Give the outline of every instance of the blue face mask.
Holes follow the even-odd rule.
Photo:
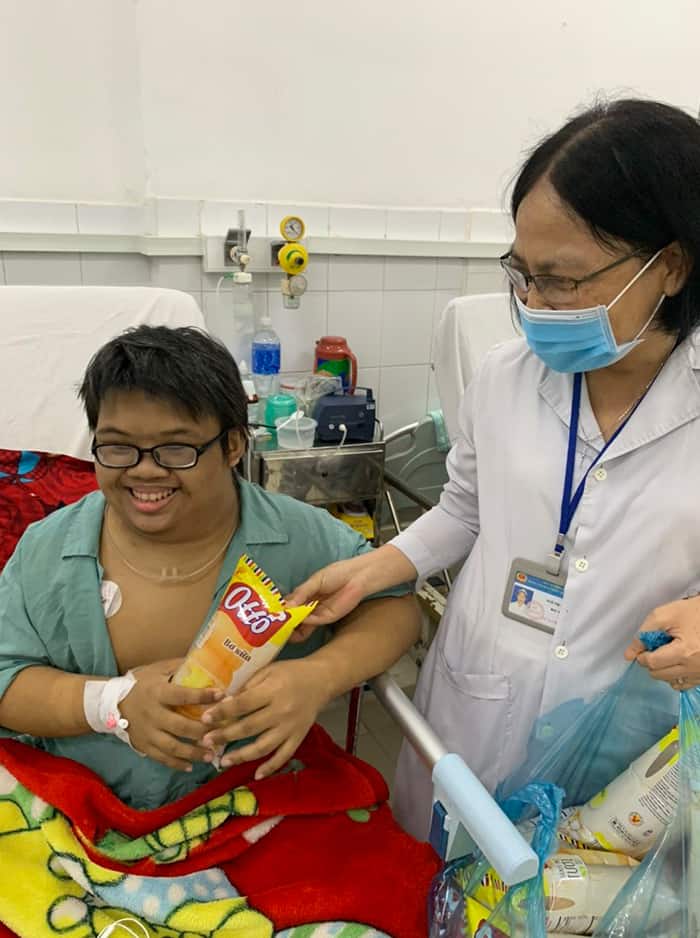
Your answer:
[[[662,252],[658,251],[644,266],[608,306],[602,305],[590,308],[566,310],[532,309],[524,305],[518,297],[514,295],[524,335],[530,348],[548,367],[557,372],[572,373],[587,372],[606,367],[620,360],[642,341],[642,336],[652,321],[665,298],[663,294],[648,320],[634,339],[621,345],[617,343],[610,322],[609,311],[614,305],[653,263]]]

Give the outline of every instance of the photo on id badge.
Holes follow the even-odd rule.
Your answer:
[[[562,605],[565,585],[565,575],[554,575],[548,572],[544,566],[521,558],[514,561],[509,574],[503,599],[502,613],[509,618],[526,623],[551,634],[555,631]]]

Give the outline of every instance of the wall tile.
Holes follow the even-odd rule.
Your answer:
[[[0,253],[0,285],[6,285],[5,275],[4,256]]]
[[[383,289],[384,269],[384,257],[352,256],[330,256],[329,264],[328,289],[332,291],[351,290],[379,290]]]
[[[380,362],[381,325],[383,304],[383,294],[379,291],[347,291],[345,292],[329,292],[328,297],[328,334],[344,336],[361,366],[366,367],[378,366]]]
[[[81,234],[116,235],[142,235],[151,227],[147,223],[148,209],[143,205],[103,205],[79,204],[77,208],[78,214],[78,229]]]
[[[151,276],[149,259],[143,255],[131,254],[83,253],[81,257],[82,276],[84,285],[104,285],[151,286]]]
[[[434,290],[436,286],[437,262],[435,258],[417,258],[387,257],[385,266],[384,289],[389,290]]]
[[[372,389],[375,399],[378,395],[380,386],[380,375],[381,373],[379,368],[365,367],[358,367],[358,386]]]
[[[196,292],[201,293],[201,259],[196,257],[174,256],[170,257],[151,257],[151,278],[153,285],[190,292]]]
[[[378,400],[378,413],[384,425],[385,435],[392,432],[423,417],[426,412],[429,365],[413,365],[411,366],[385,367],[381,368],[380,386]]]
[[[437,272],[437,290],[455,290],[459,292],[464,292],[466,282],[467,260],[460,258],[439,258],[437,263],[438,267]]]
[[[382,366],[416,364],[428,362],[430,358],[434,302],[434,293],[400,292],[385,292],[382,320],[381,361]]]
[[[467,264],[466,287],[465,293],[470,295],[474,294],[503,292],[507,290],[506,278],[497,260],[483,259],[485,260],[470,259]]]
[[[315,343],[318,338],[327,333],[327,297],[323,292],[304,295],[299,310],[290,310],[283,307],[281,294],[268,293],[268,299],[270,316],[274,327],[280,338],[282,354],[282,372],[311,372],[313,367]]]
[[[16,201],[3,199],[0,203],[0,231],[16,233],[77,233],[76,208],[74,203]]]
[[[439,241],[454,241],[461,242],[467,240],[469,236],[470,220],[469,215],[466,211],[458,210],[443,210],[441,213],[440,222]]]
[[[496,209],[475,209],[470,212],[470,236],[473,241],[499,242],[508,243],[513,239],[513,227],[511,217],[507,212]]]
[[[79,285],[82,281],[79,254],[51,252],[3,252],[6,285]]]
[[[268,228],[270,237],[275,237],[280,234],[279,227],[281,220],[288,215],[295,215],[301,217],[305,224],[306,232],[306,237],[324,237],[328,235],[329,227],[329,210],[328,206],[308,205],[301,205],[269,204],[267,208],[268,218]]]
[[[386,209],[340,206],[331,206],[329,214],[329,232],[331,237],[364,238],[386,238]]]
[[[238,227],[238,209],[245,210],[246,227],[251,229],[251,237],[266,237],[268,232],[267,223],[267,208],[265,204],[255,202],[215,201],[205,201],[202,206],[201,221],[201,231],[203,235],[216,235],[224,237],[228,229]]]
[[[157,232],[158,236],[183,237],[200,236],[200,217],[202,202],[197,200],[186,200],[161,198],[156,201]]]
[[[387,218],[386,239],[392,239],[426,241],[434,241],[438,239],[440,226],[440,212],[427,210],[395,209],[388,209]]]

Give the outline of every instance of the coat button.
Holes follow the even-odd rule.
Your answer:
[[[578,558],[575,563],[575,567],[578,572],[586,572],[589,566],[588,560],[584,558]]]
[[[607,472],[605,468],[600,467],[595,470],[594,475],[597,481],[602,481],[606,480],[607,476]]]
[[[568,648],[564,645],[558,645],[555,650],[555,657],[560,660],[564,660],[568,658],[569,654]]]

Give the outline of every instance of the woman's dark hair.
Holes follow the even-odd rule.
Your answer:
[[[510,202],[513,220],[523,199],[542,178],[546,177],[564,203],[583,219],[599,242],[610,248],[622,243],[651,257],[656,251],[677,240],[692,265],[685,286],[677,296],[666,298],[659,313],[660,328],[682,340],[700,324],[700,122],[679,109],[656,102],[630,99],[596,104],[571,120],[532,151],[517,177]]]
[[[224,344],[199,329],[191,327],[171,328],[164,326],[141,325],[126,331],[105,344],[93,357],[89,363],[78,393],[84,405],[90,430],[94,432],[98,421],[100,404],[111,391],[140,391],[157,399],[164,399],[181,408],[195,418],[210,416],[217,418],[221,429],[236,429],[248,438],[247,399],[236,363]],[[221,447],[226,451],[227,443],[224,437]]]

